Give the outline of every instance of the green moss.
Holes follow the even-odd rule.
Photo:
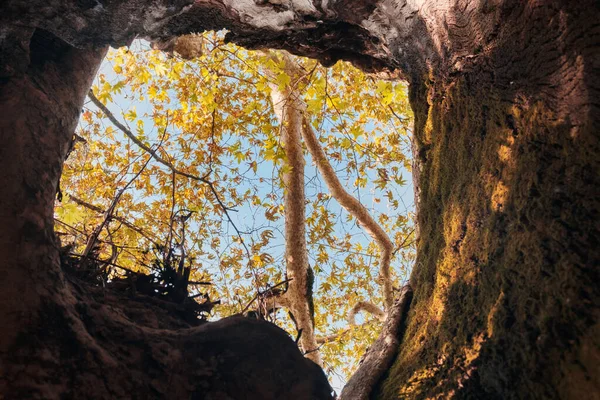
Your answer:
[[[459,77],[449,83],[412,88],[411,99],[415,114],[415,132],[422,169],[420,180],[421,187],[419,256],[411,280],[415,293],[398,358],[375,396],[380,399],[458,397],[463,398],[515,398],[517,393],[529,393],[538,397],[556,397],[556,379],[565,379],[564,370],[570,368],[560,356],[580,336],[592,329],[594,318],[589,299],[598,299],[597,274],[593,259],[598,260],[598,246],[588,255],[591,237],[585,232],[597,232],[598,202],[591,192],[600,182],[587,171],[598,170],[598,140],[592,132],[581,132],[576,140],[572,137],[569,123],[558,118],[540,103],[528,104],[515,96],[513,101],[500,101],[511,97],[483,80]]]

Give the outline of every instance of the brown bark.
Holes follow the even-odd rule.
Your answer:
[[[448,56],[425,80],[413,81],[411,90],[420,178],[418,259],[410,281],[415,293],[397,360],[379,390],[378,399],[409,398],[596,398],[600,392],[600,347],[598,268],[600,257],[598,244],[600,147],[598,132],[600,127],[599,92],[600,15],[596,2],[496,2],[461,2],[449,10],[430,11],[428,25],[444,19],[448,28],[432,32],[432,40],[445,45]]]
[[[377,339],[370,347],[362,358],[358,369],[344,387],[339,400],[368,400],[374,386],[389,369],[398,349],[400,332],[405,322],[408,308],[411,302],[413,293],[409,286],[406,286],[402,289],[400,294],[384,324],[382,331]]]
[[[280,124],[281,141],[286,157],[285,165],[286,169],[282,174],[284,189],[285,227],[285,244],[286,272],[290,282],[285,296],[288,307],[294,317],[300,337],[299,344],[308,357],[316,363],[322,366],[322,361],[315,335],[313,299],[313,273],[309,264],[306,235],[306,203],[304,173],[305,162],[302,146],[303,107],[298,94],[291,85],[287,85],[283,90],[276,84],[271,84],[271,94],[272,104]],[[295,82],[298,78],[291,71],[292,66],[286,62],[285,70]],[[272,71],[267,71],[274,82],[275,78]],[[274,59],[279,62],[275,55],[271,54]]]
[[[105,399],[124,398],[261,399],[304,398],[327,399],[331,397],[326,377],[318,366],[303,358],[292,339],[282,330],[266,322],[239,317],[234,317],[193,327],[174,315],[178,308],[173,304],[140,295],[131,297],[88,286],[64,275],[59,264],[58,244],[53,234],[53,208],[59,176],[85,96],[106,48],[78,50],[48,32],[36,30],[22,55],[24,61],[2,69],[3,75],[0,85],[0,160],[3,194],[0,198],[0,310],[0,397],[5,398],[92,398]]]
[[[53,51],[44,68],[53,78],[47,81],[31,71],[14,75],[30,64],[39,70],[41,59],[27,52],[33,28],[45,28],[69,43],[81,46],[125,42],[137,34],[164,39],[174,34],[225,26],[233,31],[229,38],[250,47],[280,47],[330,63],[344,57],[369,70],[398,69],[410,80],[419,173],[419,256],[410,282],[415,292],[400,343],[400,354],[374,397],[397,398],[455,397],[460,398],[587,398],[599,393],[599,248],[599,90],[600,12],[596,1],[474,0],[402,0],[309,2],[313,7],[287,8],[267,2],[258,10],[251,3],[208,0],[175,2],[123,1],[102,3],[100,9],[87,2],[10,0],[4,3],[0,21],[13,27],[0,36],[1,74],[13,76],[0,81],[2,153],[0,159],[7,194],[0,199],[1,291],[0,321],[6,333],[0,338],[2,369],[0,392],[8,397],[24,387],[43,398],[46,390],[55,396],[85,387],[86,379],[101,388],[102,397],[133,396],[158,397],[166,391],[164,384],[151,396],[152,373],[142,369],[144,351],[168,348],[182,353],[181,333],[169,332],[170,344],[158,348],[160,332],[139,328],[98,311],[92,318],[102,328],[95,332],[83,324],[86,316],[73,305],[78,301],[58,270],[51,229],[52,201],[61,163],[77,114],[78,99],[88,91],[59,81],[81,82],[80,70],[92,70],[99,57],[88,51]],[[123,344],[143,335],[144,341],[118,347],[121,352],[134,351],[131,357],[114,362],[95,341],[99,334]],[[107,364],[128,373],[102,381]],[[264,12],[267,24],[262,25],[247,10]],[[167,362],[164,354],[151,357],[154,366]],[[37,338],[43,338],[50,351],[35,353],[42,346]],[[91,361],[78,364],[73,360],[81,353]],[[45,361],[25,368],[34,357]],[[71,342],[87,344],[73,350]],[[187,374],[184,385],[194,385]],[[176,362],[192,362],[184,357]]]
[[[63,161],[70,143],[88,87],[103,57],[105,49],[78,51],[46,32],[38,31],[27,42],[29,61],[25,71],[3,78],[0,82],[0,167],[2,171],[3,193],[0,199],[0,267],[3,275],[0,281],[0,309],[3,332],[0,338],[0,350],[5,352],[31,319],[36,316],[47,299],[66,296],[64,281],[58,270],[58,255],[53,230],[53,206]]]

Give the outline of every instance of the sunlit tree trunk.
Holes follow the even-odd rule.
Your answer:
[[[506,1],[502,2],[466,2],[459,7],[436,11],[434,7],[425,22],[432,27],[432,40],[444,53],[439,65],[411,83],[411,100],[415,116],[415,135],[420,181],[418,258],[410,281],[415,293],[395,363],[380,386],[377,398],[387,399],[406,398],[587,398],[599,390],[599,251],[599,173],[600,169],[599,112],[600,13],[595,2],[560,2]]]
[[[85,2],[8,0],[0,16],[3,26],[45,28],[72,45],[124,44],[137,34],[159,38],[212,28],[229,28],[232,41],[253,48],[278,47],[319,59],[327,65],[344,58],[369,71],[397,71],[410,81],[411,101],[415,115],[415,144],[420,186],[418,259],[410,281],[415,293],[404,325],[398,328],[399,354],[373,398],[586,398],[599,391],[599,228],[599,72],[600,12],[596,1],[464,0],[299,1],[283,2],[157,1],[136,0],[104,3],[92,8]],[[82,354],[99,364],[81,364],[65,349],[43,353],[45,362],[27,371],[26,355],[44,339],[51,343],[64,336],[63,327],[81,326],[85,313],[52,313],[41,325],[38,311],[49,303],[42,298],[68,299],[58,269],[51,231],[52,202],[66,143],[72,133],[78,100],[87,90],[71,88],[74,82],[89,82],[97,55],[73,50],[73,60],[63,54],[52,64],[64,83],[54,86],[18,75],[0,80],[2,156],[0,160],[6,193],[0,198],[2,291],[1,323],[7,332],[0,341],[2,367],[0,392],[8,398],[32,393],[45,398],[60,397],[67,388],[100,387],[98,398],[157,397],[167,392],[164,385],[151,392],[152,373],[141,355],[149,350],[139,343],[158,343],[157,335],[130,326],[121,350],[134,352],[111,367],[138,373],[101,379],[111,358],[97,346]],[[2,37],[2,74],[23,70],[30,62],[20,55],[30,42],[27,32],[4,30]],[[84,330],[87,339],[119,330],[118,318],[94,316],[112,330]],[[203,370],[192,359],[175,357],[179,369]],[[278,371],[284,362],[272,351],[263,362]],[[248,378],[254,398],[260,398],[260,379]],[[169,397],[203,396],[202,392],[183,389]],[[26,343],[20,333],[25,326],[36,327]],[[77,81],[78,68],[89,68],[87,78]],[[168,346],[185,353],[172,335]],[[26,123],[41,120],[47,131]],[[237,324],[222,323],[221,335]],[[194,381],[187,375],[180,389]]]

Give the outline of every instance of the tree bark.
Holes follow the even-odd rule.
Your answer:
[[[297,92],[290,83],[282,89],[276,83],[270,84],[272,105],[280,124],[281,143],[286,157],[282,178],[284,186],[285,240],[286,275],[291,280],[285,295],[289,310],[294,317],[299,334],[299,344],[309,359],[320,365],[323,365],[315,334],[313,295],[313,272],[309,264],[306,234],[306,204],[304,171],[305,161],[302,146],[302,135],[304,108]],[[284,58],[284,70],[293,80],[296,85],[299,78],[292,71],[292,65]],[[274,71],[265,71],[275,81]],[[269,55],[277,62],[281,62],[273,54]]]
[[[400,354],[373,398],[475,398],[498,399],[537,398],[596,398],[600,392],[599,272],[599,174],[600,168],[599,117],[600,13],[595,2],[482,1],[457,3],[455,7],[430,13],[425,23],[439,30],[431,30],[433,42],[445,46],[439,66],[411,84],[411,101],[415,116],[415,137],[420,185],[418,258],[410,281],[415,293],[400,346]],[[445,19],[447,29],[435,22]]]
[[[220,396],[219,379],[195,381],[183,364],[202,371],[183,351],[207,335],[204,329],[234,340],[227,329],[239,323],[223,322],[192,332],[159,331],[124,322],[126,309],[111,313],[63,278],[57,266],[51,218],[54,189],[85,88],[100,57],[95,51],[59,47],[39,59],[29,45],[33,30],[43,28],[72,45],[82,46],[125,43],[137,34],[159,39],[209,28],[229,28],[229,38],[247,47],[274,47],[317,58],[327,65],[344,58],[369,71],[397,71],[410,81],[410,93],[415,119],[415,155],[419,177],[418,258],[410,281],[415,294],[399,337],[399,356],[372,398],[589,398],[599,392],[600,336],[599,242],[599,180],[600,10],[596,1],[478,0],[364,0],[265,2],[208,0],[91,2],[10,0],[2,5],[0,105],[1,163],[6,194],[0,200],[0,267],[2,271],[0,321],[3,325],[0,391],[6,397],[55,397],[86,394],[84,387],[99,386],[99,398],[167,396],[164,382],[177,376],[178,390],[168,397],[189,396],[207,385]],[[234,371],[228,376],[259,399],[261,376],[246,382]],[[280,335],[259,323],[264,335],[250,345],[257,347]],[[272,350],[272,369],[293,377]],[[256,356],[240,344],[234,359]],[[103,311],[84,312],[74,304],[93,304]],[[146,349],[151,349],[153,370],[144,369]],[[172,372],[162,382],[154,373],[166,369]],[[316,377],[308,383],[310,392],[322,382]],[[207,345],[193,354],[211,354]],[[226,372],[215,366],[210,376]],[[43,77],[31,71],[45,67]],[[298,362],[298,353],[285,353]],[[88,361],[77,363],[81,353]],[[69,347],[72,341],[86,346]],[[106,351],[105,343],[117,346]]]
[[[339,400],[368,400],[373,388],[390,367],[399,346],[399,342],[400,332],[404,325],[406,319],[407,311],[411,301],[413,293],[409,286],[404,286],[389,315],[386,319],[381,334],[371,346],[361,360],[358,369],[344,387]]]
[[[284,331],[267,322],[239,317],[233,317],[193,327],[173,315],[178,312],[176,305],[140,295],[131,297],[87,285],[64,275],[60,267],[58,244],[53,233],[53,207],[62,166],[85,98],[106,48],[78,50],[47,31],[24,32],[25,49],[2,46],[22,61],[3,64],[0,86],[0,160],[3,194],[0,198],[0,299],[0,397],[9,399],[26,398],[54,399],[63,398],[98,398],[274,399],[288,398],[331,399],[331,391],[324,374],[318,366],[302,356],[294,342]]]
[[[0,199],[0,268],[2,275],[0,282],[0,309],[3,332],[0,338],[0,350],[5,352],[24,328],[41,310],[48,299],[59,298],[65,302],[65,283],[59,272],[58,247],[54,236],[53,207],[63,162],[75,129],[84,98],[105,52],[105,48],[88,51],[78,51],[47,32],[27,32],[27,63],[26,70],[11,76],[4,76],[0,82],[0,167],[2,171],[3,193]]]

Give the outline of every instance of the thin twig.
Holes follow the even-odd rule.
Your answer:
[[[105,212],[103,220],[99,226],[95,228],[90,237],[87,244],[80,262],[81,265],[84,266],[90,253],[93,249],[100,233],[106,224],[111,218],[116,206],[120,199],[123,194],[127,189],[139,176],[143,172],[150,161],[153,157],[148,157],[148,158],[140,169],[135,175],[122,189],[118,191],[109,208]]]
[[[163,263],[166,264],[168,260],[167,259],[170,253],[169,249],[171,249],[172,245],[173,232],[173,228],[175,213],[174,208],[175,210],[175,202],[176,180],[176,173],[172,170],[172,199],[170,219],[169,226],[169,230],[166,248],[164,252]]]
[[[138,139],[132,132],[117,119],[114,115],[94,94],[92,90],[89,90],[88,96],[95,105],[106,115],[109,120],[127,136],[139,147],[148,153],[157,161],[168,168],[175,173],[193,180],[201,182],[207,185],[214,196],[217,202],[236,232],[239,238],[241,243],[245,249],[248,257],[250,258],[250,252],[239,230],[229,214],[229,211],[237,211],[226,206],[221,199],[212,182],[207,179],[207,175],[203,176],[199,176],[182,171],[178,169],[169,161],[161,157],[158,153]]]
[[[392,107],[391,105],[388,105],[388,107],[394,117],[396,117],[401,123],[405,124],[409,119],[410,118],[403,118],[398,115]]]
[[[259,290],[257,293],[253,298],[244,308],[241,313],[244,314],[254,302],[255,301],[261,296],[276,288],[293,280],[293,278],[289,278],[272,286],[261,292]]]
[[[128,221],[124,218],[119,216],[112,216],[112,220],[113,219],[120,222],[124,225],[133,230],[137,232],[144,237],[152,242],[153,244],[158,245],[158,242],[141,229]],[[103,214],[107,211],[102,209],[102,208],[87,202],[71,194],[68,194],[70,200],[79,205],[102,214]]]
[[[212,282],[202,281],[188,281],[188,284],[193,285],[212,285]]]
[[[414,227],[405,237],[405,238],[401,244],[393,251],[392,255],[395,256],[400,249],[410,246],[414,241],[409,242],[411,243],[406,243],[411,236],[415,231]]]
[[[99,262],[109,265],[132,274],[141,274],[138,272],[136,272],[130,269],[114,263],[112,262],[108,262],[105,260],[99,259],[94,257],[88,256],[88,260]],[[71,253],[73,256],[82,258],[84,254]]]

